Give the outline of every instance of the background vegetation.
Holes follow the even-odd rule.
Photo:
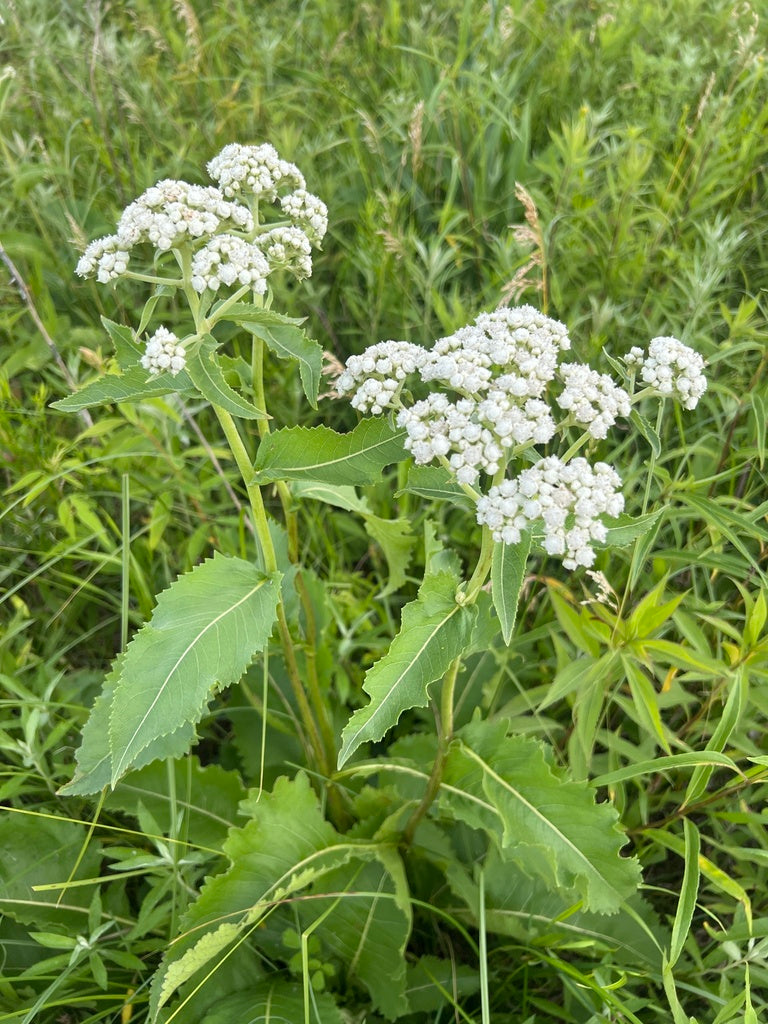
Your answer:
[[[464,684],[463,720],[474,704],[553,744],[559,762],[615,801],[645,871],[642,897],[617,928],[554,901],[525,920],[530,881],[490,878],[487,950],[478,968],[476,916],[435,876],[418,878],[409,1022],[663,1020],[753,1024],[768,1007],[768,841],[764,808],[768,793],[766,587],[766,175],[768,166],[766,29],[750,6],[721,0],[489,3],[456,0],[298,3],[7,0],[0,8],[0,256],[0,453],[4,489],[0,541],[0,800],[0,1022],[144,1020],[148,980],[202,878],[221,865],[216,856],[244,791],[259,780],[260,705],[247,684],[221,698],[206,724],[196,757],[109,797],[91,834],[95,803],[55,795],[70,776],[79,731],[124,630],[147,619],[158,591],[213,550],[241,552],[245,533],[243,506],[209,411],[158,399],[78,417],[53,412],[48,405],[107,366],[111,356],[98,317],[136,324],[145,293],[129,283],[114,291],[74,279],[73,266],[87,239],[110,232],[123,206],[162,176],[204,181],[204,163],[227,142],[272,142],[329,205],[331,227],[311,280],[278,297],[339,360],[383,337],[427,343],[506,299],[542,304],[568,325],[581,359],[621,353],[657,334],[674,334],[707,355],[711,388],[695,412],[664,417],[649,499],[666,513],[643,541],[600,561],[615,597],[599,602],[595,580],[541,560],[527,582],[513,646],[478,655]],[[334,594],[332,622],[343,657],[325,670],[337,731],[361,700],[361,677],[395,632],[403,600],[413,597],[425,556],[421,540],[408,544],[401,588],[386,592],[391,563],[355,517],[319,507],[301,541]],[[303,763],[288,711],[270,723],[266,783]],[[650,447],[627,439],[618,456],[629,512],[641,512]],[[269,404],[283,424],[309,416],[292,374],[274,366]],[[352,1020],[376,1022],[363,992],[341,983],[320,948],[315,966]],[[419,539],[421,510],[398,503],[388,480],[367,496],[378,516],[411,515]],[[441,507],[441,533],[461,552],[476,542],[465,518]],[[705,750],[723,754],[722,766],[669,768],[664,756]],[[528,190],[538,208],[539,247],[520,235],[526,220],[515,182]],[[634,643],[631,666],[606,672],[618,634]],[[186,846],[185,793],[206,823]],[[324,422],[352,426],[349,408],[321,402]],[[32,890],[64,881],[83,847],[76,889]],[[477,994],[481,967],[491,978],[490,1018]],[[400,738],[421,729],[413,713],[401,722]],[[437,957],[452,968],[436,980],[427,968]],[[173,813],[151,793],[173,792]],[[222,969],[222,992],[238,988]],[[300,978],[295,962],[274,967]]]

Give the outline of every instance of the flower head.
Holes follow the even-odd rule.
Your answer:
[[[184,369],[186,362],[185,350],[179,343],[176,335],[163,326],[159,326],[155,332],[147,341],[145,353],[141,359],[141,365],[148,370],[151,376],[165,372],[169,372],[174,375]]]
[[[701,395],[707,390],[707,380],[703,373],[704,361],[700,354],[674,337],[655,337],[649,344],[648,354],[642,362],[641,375],[644,382],[656,390],[660,395],[673,397],[681,402],[686,409],[695,408]]]
[[[557,400],[561,408],[570,412],[576,422],[587,427],[589,432],[593,437],[601,439],[607,437],[608,430],[615,422],[618,416],[629,416],[631,409],[630,396],[606,374],[600,374],[584,364],[569,363],[561,365],[560,372],[565,382],[565,387]]]
[[[203,248],[199,249],[192,258],[192,285],[199,293],[208,288],[216,292],[220,286],[233,286],[250,285],[253,291],[259,294],[265,294],[270,266],[262,251],[257,245],[231,235],[221,234],[210,239]]]
[[[326,205],[317,197],[303,189],[299,189],[294,192],[282,197],[280,201],[281,209],[294,223],[298,227],[302,229],[314,246],[319,245],[326,233],[328,224],[328,213]]]
[[[259,237],[258,245],[268,260],[270,270],[279,269],[287,270],[300,280],[310,277],[312,273],[311,243],[304,231],[297,227],[276,227]]]
[[[106,283],[117,278],[126,272],[129,260],[129,249],[116,234],[94,240],[87,246],[76,267],[76,273],[82,277],[89,277],[95,275],[99,283]]]
[[[231,143],[223,148],[221,152],[208,163],[207,168],[211,178],[218,182],[225,195],[231,197],[246,192],[271,201],[277,197],[279,190],[291,191],[305,188],[305,181],[299,169],[293,164],[281,159],[272,145],[266,144],[256,146]]]

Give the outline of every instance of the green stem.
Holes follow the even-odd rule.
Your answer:
[[[437,796],[442,780],[448,748],[454,732],[454,700],[455,686],[462,660],[460,655],[451,664],[444,678],[441,694],[440,723],[438,738],[438,749],[426,790],[420,803],[411,816],[404,830],[403,839],[406,846],[411,844],[417,828]]]

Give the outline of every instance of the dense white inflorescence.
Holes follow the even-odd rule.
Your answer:
[[[185,349],[179,343],[176,335],[161,325],[147,341],[145,353],[141,359],[141,365],[149,371],[150,375],[156,375],[167,371],[174,375],[181,371],[186,365]]]
[[[232,197],[246,190],[258,198],[274,200],[280,190],[292,191],[305,189],[305,180],[298,168],[293,164],[281,159],[272,145],[266,144],[256,146],[233,143],[224,147],[222,151],[207,164],[207,170],[212,179],[218,182],[226,197]]]
[[[89,277],[95,274],[97,279],[101,283],[106,283],[119,277],[126,272],[129,260],[129,246],[125,245],[117,235],[111,235],[94,240],[87,246],[76,267],[76,273],[82,277]]]
[[[270,265],[259,246],[232,235],[223,234],[212,237],[193,257],[191,266],[192,272],[191,284],[198,293],[208,288],[215,292],[221,286],[235,286],[249,285],[254,292],[262,295],[266,291]]]
[[[222,228],[249,232],[253,230],[253,217],[246,207],[227,201],[220,190],[212,186],[200,186],[181,181],[166,179],[149,188],[123,212],[117,227],[117,235],[128,247],[147,241],[160,251],[166,251],[189,239],[194,240],[211,236]]]
[[[557,400],[561,408],[570,412],[576,422],[586,427],[591,435],[598,439],[606,439],[609,429],[619,416],[629,416],[631,409],[630,396],[606,374],[600,374],[584,364],[569,363],[561,365],[559,371],[565,383],[565,387]]]
[[[326,205],[317,197],[303,189],[298,190],[280,199],[280,205],[282,209],[294,223],[304,231],[312,244],[316,246],[320,244],[326,233],[328,224],[328,213]]]
[[[423,348],[408,342],[390,340],[377,343],[367,348],[363,354],[351,356],[347,361],[345,369],[335,381],[335,390],[339,395],[354,391],[350,401],[353,407],[364,413],[378,414],[392,407],[406,377],[418,369],[427,353]]]
[[[673,397],[680,401],[686,409],[694,409],[707,387],[707,380],[703,373],[704,361],[700,354],[674,337],[655,337],[649,344],[648,354],[643,360],[640,372],[643,381],[657,391],[660,395]]]
[[[260,236],[257,243],[269,261],[270,269],[285,269],[301,280],[312,275],[311,243],[304,231],[297,227],[277,227]]]
[[[553,455],[525,470],[515,479],[508,479],[493,487],[477,501],[477,520],[480,525],[487,525],[493,532],[494,540],[510,544],[520,543],[521,532],[542,522],[544,534],[543,545],[548,554],[563,556],[563,565],[568,569],[592,565],[596,556],[591,542],[606,540],[607,530],[599,517],[604,514],[615,518],[623,511],[624,500],[619,491],[622,482],[614,469],[606,463],[599,462],[592,466],[583,458],[575,458],[566,464]]]

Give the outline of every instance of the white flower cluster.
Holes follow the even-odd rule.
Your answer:
[[[289,227],[276,227],[260,237],[258,243],[268,260],[271,269],[286,269],[300,280],[312,276],[311,243],[304,231],[300,227],[291,226]]]
[[[640,372],[644,382],[656,390],[661,396],[672,396],[681,402],[686,409],[694,409],[707,387],[707,380],[703,373],[704,361],[700,354],[674,337],[656,337],[650,341],[647,356],[643,359]]]
[[[201,294],[206,288],[217,291],[220,286],[249,285],[254,292],[262,295],[266,291],[270,265],[259,246],[232,235],[220,234],[210,239],[205,246],[196,252],[192,260],[192,287]]]
[[[320,244],[328,226],[327,208],[321,200],[306,191],[304,178],[296,166],[280,158],[272,145],[246,146],[232,143],[208,164],[209,172],[221,187],[197,185],[178,180],[166,179],[149,188],[123,211],[114,234],[89,243],[75,270],[82,277],[95,275],[102,284],[126,274],[131,248],[146,242],[162,253],[186,244],[196,251],[193,259],[196,290],[251,284],[258,293],[266,291],[266,278],[273,269],[286,269],[301,280],[312,275],[311,246]],[[237,200],[249,193],[270,203],[279,201],[282,214],[292,222],[288,225],[256,224],[250,208]]]
[[[125,245],[117,235],[111,235],[94,240],[87,246],[76,267],[76,273],[82,277],[88,277],[95,274],[97,279],[101,283],[106,283],[117,278],[126,272],[129,260],[129,246]]]
[[[477,420],[477,404],[469,399],[462,399],[453,404],[444,394],[434,393],[424,400],[416,402],[412,407],[401,410],[397,418],[397,425],[405,428],[408,435],[403,445],[412,453],[416,464],[426,464],[436,457],[450,456],[449,462],[459,482],[471,485],[476,482],[481,470],[489,474],[497,473],[504,453],[502,445],[494,433]]]
[[[176,335],[163,326],[159,326],[155,332],[147,341],[145,353],[141,359],[141,365],[149,371],[150,375],[156,375],[167,371],[174,375],[181,371],[186,365],[185,349],[179,343]]]
[[[493,312],[480,314],[473,324],[437,341],[421,371],[423,381],[442,380],[455,390],[471,394],[487,389],[501,373],[502,378],[494,382],[511,396],[540,398],[549,382],[553,379],[560,351],[570,349],[570,340],[563,324],[548,317],[532,307],[526,305],[519,307],[504,307]]]
[[[626,391],[614,383],[609,375],[600,373],[583,364],[569,363],[560,365],[560,373],[565,382],[565,387],[557,400],[561,408],[570,412],[577,423],[587,427],[590,434],[597,439],[607,438],[608,430],[615,422],[618,416],[629,416],[631,409],[630,398]]]
[[[273,200],[277,197],[279,189],[286,188],[290,191],[305,188],[305,181],[299,169],[293,164],[281,159],[274,147],[269,144],[254,146],[232,143],[224,147],[222,151],[207,164],[208,173],[213,180],[217,181],[226,197],[232,197],[243,191],[249,192],[258,198]]]
[[[298,190],[280,199],[281,208],[297,226],[303,230],[313,245],[319,245],[326,234],[328,223],[328,213],[326,205],[317,197],[303,189]]]
[[[227,201],[220,190],[212,186],[200,186],[181,181],[166,179],[149,188],[123,212],[117,227],[117,237],[129,246],[147,241],[160,251],[166,251],[178,245],[186,239],[197,239],[211,236],[222,227],[248,232],[253,230],[253,217],[246,207]]]
[[[406,377],[419,368],[426,354],[423,348],[408,342],[389,340],[369,346],[363,354],[350,356],[345,368],[335,382],[335,390],[339,395],[355,390],[351,400],[352,406],[363,413],[370,412],[377,415],[392,407]]]
[[[616,518],[624,507],[624,498],[619,492],[621,481],[614,469],[602,461],[592,466],[584,458],[575,458],[566,464],[552,455],[523,471],[517,479],[509,479],[494,487],[477,501],[477,520],[480,525],[487,525],[492,529],[494,540],[510,544],[520,543],[521,531],[543,521],[544,533],[543,545],[548,554],[562,556],[564,567],[568,569],[592,565],[596,556],[591,543],[605,541],[607,530],[599,517],[604,514]]]

